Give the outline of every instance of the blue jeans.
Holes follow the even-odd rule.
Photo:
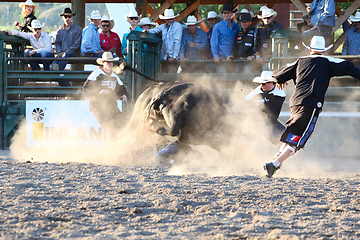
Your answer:
[[[28,62],[32,70],[41,70],[39,63],[42,63],[44,68],[44,70],[50,70],[50,61],[37,61],[29,60]],[[31,57],[41,57],[43,58],[50,57],[54,57],[54,54],[50,52],[41,51],[40,53],[34,53]],[[28,53],[32,50],[26,50],[24,54],[26,57],[30,57]]]
[[[53,70],[53,68],[54,64],[58,64],[59,68],[59,72],[60,71],[64,70],[68,62],[69,61],[54,61],[51,66],[51,70]],[[67,52],[61,57],[77,57],[80,55],[76,52]],[[71,86],[70,83],[70,81],[68,80],[62,79],[64,80],[58,80],[59,85],[62,86]]]
[[[53,66],[55,63],[59,65],[59,69],[60,71],[64,70],[68,62],[69,61],[54,61],[51,66],[51,70],[53,70]],[[79,57],[79,54],[76,52],[67,52],[61,57]]]

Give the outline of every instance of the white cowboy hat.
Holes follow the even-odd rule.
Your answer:
[[[106,21],[110,23],[110,28],[113,28],[114,26],[114,20],[110,19],[108,16],[104,15],[101,19],[101,23],[104,21]]]
[[[113,54],[110,52],[105,52],[102,54],[102,58],[98,58],[96,61],[98,64],[103,65],[103,64],[105,61],[108,62],[118,61],[119,59],[119,57],[113,58]]]
[[[273,16],[275,18],[277,16],[277,12],[273,10],[266,7],[267,8],[264,8],[261,12],[261,16],[258,16],[259,19],[261,19]]]
[[[253,82],[259,83],[263,84],[262,83],[272,82],[276,82],[276,79],[272,77],[272,71],[264,71],[262,72],[260,77],[255,77],[253,80]]]
[[[27,1],[23,3],[19,3],[19,7],[22,8],[25,6],[33,6],[35,10],[37,7],[38,9],[39,4],[34,4],[32,0],[27,0]]]
[[[135,17],[139,19],[139,17],[140,19],[142,15],[139,16],[137,12],[138,11],[132,10],[126,15],[125,14],[125,19],[131,18],[135,18]]]
[[[156,26],[156,23],[150,21],[150,18],[146,17],[145,17],[143,18],[142,18],[138,24],[139,27],[140,25],[140,27],[145,25],[149,25]]]
[[[160,19],[166,20],[167,19],[172,19],[180,15],[181,14],[174,15],[174,13],[173,9],[166,9],[165,8],[164,15],[159,14],[161,15],[159,15]]]
[[[302,44],[308,49],[310,49],[317,52],[323,52],[329,50],[333,45],[328,46],[330,47],[325,48],[325,40],[323,36],[314,36],[311,40],[310,46],[306,46],[303,41]]]
[[[92,19],[96,19],[94,20],[98,19],[102,19],[100,12],[98,10],[94,10],[93,12],[92,10],[91,16],[87,16],[87,18],[90,22]]]
[[[194,25],[198,24],[202,22],[202,20],[198,21],[197,20],[195,16],[191,15],[189,15],[187,19],[187,22],[184,24],[188,26],[189,25]]]
[[[244,13],[250,13],[251,18],[255,17],[254,16],[254,13],[249,11],[248,10],[244,8],[245,9],[243,9],[239,12],[238,12],[234,15],[236,15],[236,18],[238,18]]]
[[[31,26],[27,27],[31,29],[31,30],[39,28],[43,28],[44,24],[41,25],[39,20],[35,19],[31,22]]]
[[[350,16],[350,18],[349,18],[351,22],[360,22],[360,12],[358,12],[354,15],[356,16]]]

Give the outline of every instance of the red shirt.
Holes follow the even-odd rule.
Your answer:
[[[123,56],[121,52],[121,42],[119,37],[117,33],[110,31],[110,37],[106,36],[105,34],[101,32],[99,35],[100,35],[100,40],[101,48],[105,51],[109,51],[111,48],[116,47],[116,53],[118,57],[122,57],[123,59]]]

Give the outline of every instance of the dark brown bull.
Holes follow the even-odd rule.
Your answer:
[[[196,84],[190,83],[168,82],[170,83],[163,83],[150,87],[142,93],[136,101],[131,119],[123,134],[139,134],[132,129],[140,129],[141,131],[147,129],[156,133],[162,136],[170,135],[176,138],[175,142],[158,151],[156,155],[163,160],[179,152],[180,150],[189,149],[189,145],[206,145],[218,150],[229,141],[229,128],[227,128],[226,119],[228,108],[227,104],[212,90]]]

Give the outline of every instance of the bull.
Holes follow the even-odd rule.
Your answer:
[[[143,92],[136,101],[131,118],[127,126],[122,133],[122,136],[127,135],[137,135],[141,132],[148,131],[155,133],[159,136],[171,136],[176,140],[158,151],[155,156],[163,163],[181,152],[186,152],[192,149],[189,145],[206,145],[220,152],[222,146],[229,141],[230,130],[227,126],[227,121],[226,117],[229,112],[229,108],[222,98],[212,90],[194,83],[174,82],[161,83],[150,87]],[[133,130],[138,128],[138,132]],[[126,69],[134,70],[128,67]]]

